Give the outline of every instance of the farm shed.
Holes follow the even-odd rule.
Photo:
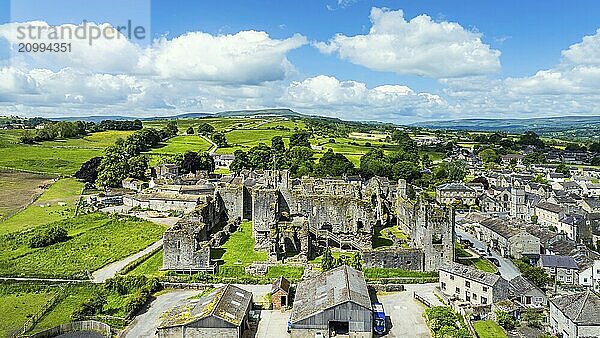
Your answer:
[[[342,266],[323,273],[316,277],[302,282],[297,286],[291,319],[291,337],[313,337],[320,331],[324,337],[330,337],[334,335],[346,335],[350,337],[372,337],[372,314],[371,303],[365,280],[361,272],[347,266]]]
[[[252,303],[252,293],[235,286],[228,284],[198,299],[187,300],[182,304],[175,307],[163,315],[163,321],[159,327],[157,334],[159,338],[176,337],[204,337],[241,338],[244,330],[248,329],[248,316]]]

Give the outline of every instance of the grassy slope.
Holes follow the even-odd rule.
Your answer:
[[[167,141],[164,146],[150,150],[150,154],[171,154],[184,153],[188,151],[200,152],[204,152],[209,150],[212,145],[200,136],[196,135],[182,135],[171,138]]]
[[[493,321],[489,320],[482,321],[475,321],[473,324],[475,330],[480,338],[505,338],[508,336],[499,325]]]
[[[128,273],[128,275],[138,275],[157,276],[161,274],[160,269],[163,264],[163,251],[159,250],[144,261]]]
[[[4,221],[0,222],[0,235],[25,229],[31,228],[69,217],[73,216],[74,211],[80,194],[83,187],[83,184],[75,179],[69,178],[65,178],[56,182],[37,199],[35,203]],[[61,204],[66,203],[66,205],[58,205]]]
[[[102,155],[105,147],[114,143],[117,138],[121,137],[125,137],[132,132],[126,131],[109,131],[90,134],[82,138],[64,140],[48,141],[33,145],[29,145],[19,144],[19,137],[22,131],[18,130],[0,131],[0,167],[8,168],[18,170],[30,171],[44,173],[66,175],[71,175],[77,171],[83,163],[93,157]]]
[[[13,332],[17,330],[25,323],[29,316],[38,311],[51,297],[51,293],[43,292],[17,292],[0,295],[0,337],[7,337]]]
[[[143,249],[160,238],[165,230],[165,226],[132,218],[122,218],[110,217],[104,214],[91,214],[46,225],[51,226],[57,224],[67,229],[71,238],[65,242],[55,244],[44,248],[32,249],[27,246],[31,234],[27,233],[14,234],[3,238],[0,242],[0,276],[19,276],[55,278],[73,278],[86,279],[88,274],[110,263],[117,261]]]

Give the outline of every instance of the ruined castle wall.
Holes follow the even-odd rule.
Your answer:
[[[188,232],[184,230],[166,231],[163,237],[163,268],[169,270],[204,270],[210,267],[210,247],[197,240],[195,233]]]
[[[415,249],[389,248],[391,249],[379,250],[369,250],[363,251],[362,256],[364,263],[364,267],[369,268],[396,268],[405,270],[420,271],[424,271],[424,255],[422,251],[423,250]]]
[[[225,211],[226,216],[229,221],[233,221],[238,218],[240,219],[244,219],[244,208],[245,198],[244,189],[243,185],[230,185],[226,186],[218,186],[218,194],[222,200],[224,205]]]

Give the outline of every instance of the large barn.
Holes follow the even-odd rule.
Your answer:
[[[371,303],[365,280],[361,272],[347,266],[342,266],[320,274],[314,278],[301,282],[297,287],[291,319],[291,337],[315,337],[319,331],[324,337],[343,335],[351,337],[372,337],[372,310]]]
[[[244,330],[248,328],[248,316],[252,303],[252,293],[228,284],[198,299],[188,300],[184,303],[172,309],[163,315],[163,321],[158,329],[158,338],[184,337],[208,337],[231,338],[241,338]]]

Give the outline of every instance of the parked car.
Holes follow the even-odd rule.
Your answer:
[[[385,317],[386,317],[383,306],[381,303],[374,303],[372,304],[373,314],[373,328],[375,332],[376,333],[381,335],[385,333],[386,331],[386,326]]]

